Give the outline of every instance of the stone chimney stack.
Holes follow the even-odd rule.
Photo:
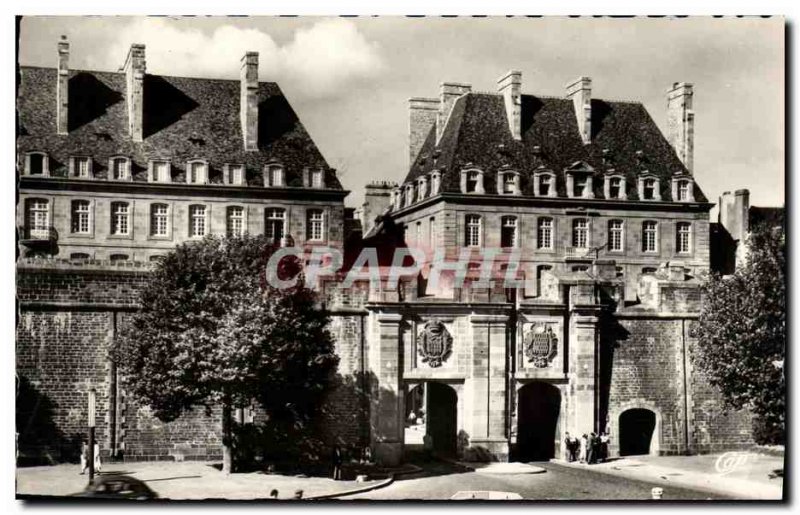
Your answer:
[[[438,144],[443,134],[450,113],[457,98],[471,91],[471,85],[459,83],[441,83],[440,88],[440,96],[439,109],[436,123],[437,129],[437,134],[436,143]]]
[[[580,77],[566,86],[566,97],[572,99],[581,138],[584,144],[591,144],[591,88],[592,82],[590,77]]]
[[[69,43],[66,36],[62,34],[61,39],[58,43],[58,57],[57,86],[56,95],[57,99],[56,114],[56,121],[57,133],[61,135],[68,135],[68,114],[69,104],[68,100],[69,96],[68,90],[69,76]]]
[[[145,49],[145,45],[141,44],[132,44],[123,68],[126,76],[126,97],[128,113],[128,119],[129,133],[133,141],[138,142],[143,141],[143,113],[144,91],[144,80],[146,72]]]
[[[412,166],[432,127],[436,125],[439,108],[439,100],[435,98],[409,98],[409,168]]]
[[[693,173],[694,121],[693,100],[693,85],[689,83],[675,82],[667,94],[667,104],[668,140],[675,150],[678,156],[690,173]]]
[[[497,80],[497,92],[503,95],[509,127],[513,138],[516,140],[521,140],[521,99],[522,77],[521,71],[511,70]]]
[[[255,151],[258,147],[258,113],[257,96],[259,84],[258,79],[258,52],[246,52],[241,60],[240,81],[240,116],[242,133],[244,145],[244,149],[248,151]]]
[[[732,194],[728,190],[722,194],[719,200],[719,222],[728,232],[735,241],[739,242],[743,242],[749,230],[749,190],[745,189],[739,189]]]
[[[385,181],[374,181],[366,185],[364,202],[361,212],[361,216],[362,234],[367,235],[376,224],[376,218],[387,210],[390,206],[392,202],[392,191],[398,187],[396,183]]]

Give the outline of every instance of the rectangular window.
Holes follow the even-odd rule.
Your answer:
[[[584,176],[574,177],[574,197],[584,197],[587,187],[588,179]]]
[[[323,170],[311,170],[311,186],[314,188],[323,188]]]
[[[654,221],[643,221],[642,248],[643,252],[657,252],[657,223]]]
[[[577,219],[573,221],[573,236],[572,240],[574,248],[580,248],[584,249],[589,247],[589,235],[588,220],[584,219]]]
[[[169,164],[164,161],[156,161],[152,163],[153,182],[168,182],[169,168]]]
[[[28,199],[26,205],[26,226],[28,238],[47,238],[49,235],[49,201],[42,199]]]
[[[623,250],[623,220],[612,220],[609,222],[608,243],[608,250],[614,252],[618,252]]]
[[[129,219],[129,204],[122,202],[115,202],[111,204],[111,235],[128,235],[130,226]]]
[[[678,184],[678,201],[687,201],[689,198],[689,181],[680,181]]]
[[[480,247],[481,243],[482,221],[480,215],[467,215],[465,219],[466,224],[465,241],[465,245],[469,247]]]
[[[268,177],[268,185],[272,187],[276,187],[283,186],[283,168],[279,166],[270,166],[267,171]]]
[[[553,218],[541,218],[538,221],[537,238],[538,249],[553,250]]]
[[[656,184],[654,179],[645,179],[643,187],[643,196],[645,200],[651,200],[655,199],[655,184]]]
[[[513,194],[515,191],[515,183],[516,185],[515,175],[510,173],[506,173],[503,177],[503,193],[508,194]]]
[[[75,173],[76,177],[81,178],[90,178],[90,162],[89,158],[85,157],[75,157],[74,160]]]
[[[112,161],[112,178],[115,180],[127,180],[130,178],[129,165],[129,161],[125,158],[114,158]]]
[[[609,180],[609,197],[613,199],[621,198],[622,188],[621,190],[622,184],[622,178],[614,177]]]
[[[77,200],[72,202],[72,233],[81,234],[90,234],[90,202],[85,200]]]
[[[323,241],[324,237],[324,215],[323,210],[308,210],[307,221],[307,241]]]
[[[202,237],[206,235],[206,206],[200,205],[192,205],[189,209],[189,237]]]
[[[233,236],[235,237],[243,235],[245,231],[244,218],[244,208],[241,206],[231,206],[227,208],[226,230],[228,236]]]
[[[684,254],[691,252],[691,224],[687,222],[679,222],[677,225],[677,230],[676,234],[677,239],[676,244],[677,252]]]
[[[194,162],[189,164],[189,183],[194,184],[206,184],[206,167],[205,163],[199,162]]]
[[[417,221],[415,227],[415,239],[414,243],[418,246],[422,244],[422,225],[421,221]]]
[[[230,177],[230,184],[235,185],[244,185],[244,167],[241,165],[230,165],[229,169]]]
[[[436,247],[436,242],[435,221],[435,217],[431,217],[429,220],[429,245],[432,250]]]
[[[169,209],[167,204],[155,204],[151,206],[151,236],[156,236],[163,237],[168,236],[168,222],[169,220],[168,215]]]
[[[44,164],[45,156],[40,153],[33,153],[28,155],[29,165],[29,175],[44,175]]]
[[[265,212],[265,233],[268,239],[277,244],[279,243],[284,236],[285,212],[283,209],[277,208],[268,208]]]
[[[547,175],[543,175],[545,176],[540,176],[539,181],[539,194],[542,196],[549,196],[551,192],[551,176]]]
[[[125,261],[129,260],[129,256],[126,254],[113,254],[109,256],[110,261],[115,262],[121,261]]]
[[[501,218],[501,247],[506,248],[513,248],[517,246],[517,217],[506,216]]]
[[[479,178],[479,172],[473,171],[467,173],[466,186],[466,193],[472,193],[477,192],[478,188]]]

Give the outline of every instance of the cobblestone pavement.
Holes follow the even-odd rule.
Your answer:
[[[651,490],[655,485],[663,488],[663,500],[731,500],[731,497],[676,487],[668,487],[647,482],[616,477],[581,469],[567,467],[552,463],[536,463],[547,471],[543,474],[494,475],[471,472],[462,472],[447,463],[425,464],[425,472],[415,475],[399,477],[393,484],[378,490],[342,498],[342,500],[447,500],[459,491],[494,491],[519,493],[524,499],[537,500],[651,500]]]

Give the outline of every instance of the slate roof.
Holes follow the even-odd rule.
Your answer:
[[[432,128],[404,182],[408,182],[435,169],[443,169],[442,191],[460,192],[460,170],[470,163],[484,172],[484,186],[486,193],[496,193],[496,172],[503,164],[519,172],[523,192],[532,192],[533,171],[542,166],[556,173],[558,196],[567,196],[564,169],[579,161],[584,161],[596,170],[596,176],[602,176],[612,165],[616,172],[625,174],[628,199],[638,199],[637,178],[643,169],[660,177],[661,198],[671,200],[671,179],[675,173],[689,173],[642,104],[637,102],[592,100],[592,136],[590,145],[584,145],[580,136],[572,101],[568,99],[522,95],[522,140],[514,140],[508,126],[503,97],[499,94],[483,93],[469,93],[458,98],[454,104],[441,140],[436,147],[436,127]],[[595,198],[603,198],[603,181],[595,179],[594,184]],[[707,198],[695,183],[694,197],[697,202],[707,202]],[[603,149],[608,149],[608,165],[603,162]],[[642,151],[641,159],[637,158],[637,151]]]
[[[21,79],[17,97],[18,131],[17,146],[20,156],[29,151],[43,151],[49,153],[51,176],[66,176],[69,156],[89,156],[93,158],[93,170],[97,178],[106,178],[109,157],[120,155],[132,158],[133,181],[145,181],[148,159],[172,158],[173,182],[185,182],[185,162],[191,159],[206,159],[209,164],[209,180],[213,183],[222,183],[222,168],[225,163],[246,164],[249,185],[263,185],[262,169],[269,162],[280,162],[284,167],[287,186],[302,186],[303,167],[326,169],[326,187],[341,190],[341,185],[276,83],[260,81],[258,90],[259,120],[259,152],[244,152],[240,120],[240,81],[146,75],[144,82],[143,142],[134,143],[129,136],[124,73],[71,70],[69,81],[69,135],[56,134],[56,68],[20,67]]]

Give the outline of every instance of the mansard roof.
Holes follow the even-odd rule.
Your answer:
[[[265,164],[277,162],[284,166],[287,186],[302,186],[303,167],[331,169],[277,84],[273,82],[260,82],[258,88],[259,134],[258,151],[244,151],[240,118],[240,80],[228,80],[176,77],[146,74],[144,81],[143,142],[133,142],[129,136],[125,73],[70,70],[69,85],[68,135],[56,134],[56,68],[20,67],[20,82],[17,102],[18,124],[17,147],[20,155],[34,150],[49,153],[51,175],[61,175],[66,171],[69,156],[92,156],[100,177],[105,176],[108,159],[114,156],[127,156],[133,160],[133,180],[145,181],[148,160],[170,158],[174,171],[173,182],[183,182],[184,164],[191,159],[203,159],[209,163],[211,182],[221,182],[223,164],[244,164],[248,169],[248,184],[263,185],[262,170]],[[326,188],[342,190],[341,185],[334,173],[326,173]]]
[[[625,176],[628,199],[638,200],[637,177],[646,171],[658,176],[662,199],[671,200],[671,178],[676,174],[689,172],[641,103],[592,99],[591,142],[585,145],[580,136],[572,99],[522,95],[522,140],[514,140],[508,125],[503,96],[490,93],[468,93],[458,98],[454,104],[442,137],[437,146],[435,126],[431,129],[404,182],[413,180],[436,169],[443,170],[442,191],[458,192],[460,188],[459,171],[467,166],[484,171],[484,187],[487,194],[496,193],[496,173],[505,165],[521,173],[522,192],[532,192],[532,173],[538,168],[553,170],[558,178],[557,190],[558,196],[566,196],[565,170],[577,164],[593,168],[596,175],[601,176],[612,170]],[[596,198],[603,198],[603,180],[594,180],[593,185]],[[707,198],[695,183],[694,199],[698,202],[707,202]]]

